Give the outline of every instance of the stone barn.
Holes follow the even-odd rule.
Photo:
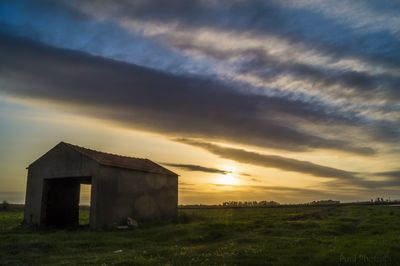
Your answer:
[[[92,228],[121,225],[126,224],[128,216],[138,221],[145,221],[163,219],[172,219],[177,216],[178,186],[178,175],[171,171],[147,159],[128,157],[101,152],[62,142],[28,166],[27,186],[24,217],[24,224],[42,227],[52,226],[59,227],[79,225],[79,210],[80,184],[91,184],[90,214],[89,223]]]

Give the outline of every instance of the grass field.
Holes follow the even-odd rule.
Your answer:
[[[339,206],[335,207],[290,207],[247,209],[180,209],[178,222],[172,223],[160,223],[141,225],[137,228],[121,231],[115,230],[95,231],[84,227],[72,230],[58,230],[32,231],[17,227],[22,218],[22,211],[14,211],[0,212],[0,265],[7,265],[152,265],[252,265],[256,264],[267,265],[400,265],[400,207],[392,206]]]

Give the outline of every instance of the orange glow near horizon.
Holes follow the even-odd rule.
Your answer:
[[[26,166],[46,152],[61,140],[89,148],[129,156],[148,158],[158,163],[167,162],[181,164],[201,166],[215,171],[208,172],[176,168],[172,170],[177,172],[180,176],[179,197],[179,204],[196,204],[200,203],[215,204],[232,200],[272,200],[280,202],[302,202],[324,198],[343,199],[364,198],[368,199],[369,195],[350,194],[347,190],[337,191],[327,183],[328,179],[307,174],[236,161],[213,154],[202,148],[188,145],[174,141],[173,136],[158,134],[137,129],[129,129],[88,117],[61,111],[54,112],[48,105],[35,102],[20,101],[0,95],[1,110],[0,117],[1,127],[3,131],[1,137],[0,154],[3,158],[0,162],[0,200],[6,200],[17,203],[23,203],[24,199],[26,183]],[[335,153],[311,152],[288,152],[276,151],[259,147],[251,147],[233,146],[237,148],[255,152],[262,154],[272,154],[309,161],[357,172],[366,160],[362,157],[351,155],[339,156]],[[393,168],[397,160],[389,156],[380,160],[374,160],[369,165],[370,169],[377,172]],[[88,190],[82,189],[82,204],[88,204],[90,195]],[[227,143],[231,148],[234,143]],[[350,168],[349,161],[354,163]],[[31,133],[27,137],[26,132]]]

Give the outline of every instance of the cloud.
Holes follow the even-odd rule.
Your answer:
[[[167,166],[179,168],[183,169],[187,171],[195,171],[208,173],[217,174],[227,174],[232,172],[224,170],[223,170],[215,168],[206,167],[198,165],[188,164],[167,163],[166,163],[160,163]]]
[[[222,32],[231,32],[237,35],[244,33],[250,38],[261,36],[272,36],[314,51],[314,53],[330,57],[332,61],[336,62],[347,59],[356,58],[365,62],[394,67],[400,67],[400,57],[395,52],[399,50],[400,44],[397,34],[398,21],[388,8],[382,8],[377,12],[369,7],[373,1],[366,1],[362,4],[353,4],[348,1],[342,2],[339,7],[323,1],[318,1],[313,4],[300,4],[296,1],[288,1],[284,4],[279,1],[211,1],[197,0],[188,2],[183,0],[171,1],[168,6],[163,5],[161,0],[150,0],[148,1],[127,1],[119,2],[99,1],[82,3],[82,1],[76,1],[69,4],[80,10],[102,18],[107,18],[115,22],[150,23],[157,25],[171,25],[172,29],[179,32],[201,29],[215,29]],[[363,21],[359,23],[354,23],[354,21],[361,13]],[[345,17],[338,15],[345,13]],[[379,17],[380,21],[373,20]],[[394,19],[384,20],[390,17]]]
[[[338,180],[328,181],[328,182],[324,184],[329,188],[333,187],[342,188],[353,188],[351,189],[357,188],[366,189],[371,191],[372,190],[373,191],[377,189],[394,190],[398,189],[400,186],[400,179],[391,177],[389,178],[376,180],[376,179],[372,180],[368,179],[359,179],[353,180],[349,182],[346,180]],[[370,175],[374,176],[378,176],[380,175],[372,174]]]
[[[400,79],[398,73],[400,65],[400,57],[394,55],[400,47],[400,41],[395,31],[389,30],[397,27],[397,20],[383,20],[391,16],[385,4],[379,5],[383,13],[378,13],[368,7],[370,2],[353,4],[349,2],[343,2],[339,8],[323,1],[311,1],[315,4],[299,3],[295,1],[286,1],[284,5],[278,1],[192,1],[188,3],[184,1],[174,1],[169,7],[161,7],[158,0],[114,2],[101,1],[86,3],[77,2],[73,5],[76,9],[96,17],[105,18],[126,28],[131,32],[139,33],[193,59],[192,65],[203,65],[204,61],[198,60],[203,55],[211,55],[208,69],[214,69],[214,74],[257,84],[268,93],[276,93],[306,101],[318,99],[333,108],[347,113],[351,110],[362,116],[391,118],[400,116],[398,104]],[[362,13],[364,22],[356,24],[340,15],[339,9],[355,19]],[[207,48],[218,48],[224,59],[204,50]],[[255,53],[253,58],[248,58],[255,50],[264,51]],[[335,14],[331,16],[326,16],[332,9]],[[394,123],[393,128],[398,128],[400,124]],[[378,15],[381,19],[374,23]],[[232,39],[241,40],[232,43]]]
[[[237,162],[270,168],[280,169],[281,170],[306,174],[322,178],[333,178],[333,180],[326,181],[324,184],[325,188],[332,190],[332,188],[343,189],[341,190],[350,188],[355,189],[383,189],[400,187],[400,173],[398,170],[382,172],[370,173],[353,172],[331,167],[321,165],[306,161],[303,161],[275,155],[266,154],[262,154],[241,149],[226,147],[202,141],[191,139],[180,138],[174,140],[176,141],[204,149],[222,158],[233,160]],[[387,177],[384,179],[364,179],[368,176],[375,178],[380,176]]]
[[[251,144],[283,149],[302,151],[315,148],[343,150],[361,154],[375,154],[377,149],[357,144],[354,139],[337,138],[339,130],[331,130],[344,125],[359,129],[363,136],[384,143],[395,141],[400,136],[398,118],[400,114],[398,104],[399,94],[397,88],[400,83],[396,70],[391,72],[368,61],[372,57],[379,59],[384,52],[388,60],[396,60],[393,52],[400,43],[391,33],[382,33],[385,23],[381,28],[368,31],[356,30],[334,16],[326,17],[327,4],[318,2],[314,5],[298,4],[290,1],[282,5],[279,1],[257,1],[253,2],[233,1],[173,1],[165,8],[158,0],[113,2],[105,1],[84,2],[80,1],[39,2],[33,5],[27,1],[16,2],[8,1],[1,5],[5,10],[0,23],[7,32],[35,39],[54,46],[82,51],[99,56],[121,60],[165,71],[163,76],[174,76],[180,87],[191,87],[186,91],[195,90],[196,86],[210,86],[215,90],[237,90],[243,94],[230,97],[224,102],[226,111],[235,112],[228,105],[238,106],[245,113],[234,121],[222,123],[216,129],[204,134],[204,128],[188,135],[201,137],[212,136],[235,142],[248,132],[256,132]],[[117,88],[118,93],[126,93],[134,79],[113,72],[109,80],[100,85],[88,80],[91,74],[86,72],[87,78],[80,77],[76,82],[69,81],[71,86],[87,88],[81,85]],[[210,118],[220,101],[209,100],[210,104],[193,105],[199,112],[207,108],[212,110],[203,114]],[[123,107],[121,111],[124,115],[114,114],[113,119],[129,124],[131,109]],[[304,130],[314,123],[331,128],[330,134]],[[233,136],[232,126],[233,122],[245,124],[242,131]],[[192,49],[211,56],[210,60],[188,53]],[[148,129],[150,123],[144,122],[138,123],[134,118],[134,125]],[[354,64],[361,49],[366,60]],[[87,71],[109,72],[105,67],[99,66]],[[226,43],[236,36],[240,39],[234,46]],[[28,81],[53,83],[31,76]],[[205,89],[203,95],[225,94]],[[347,4],[349,12],[356,12],[353,5]],[[262,95],[257,99],[250,99],[255,92]],[[166,125],[160,125],[162,129],[150,129],[165,132]],[[254,124],[264,124],[262,129],[254,128]],[[176,116],[172,117],[166,112],[168,119],[178,120]],[[385,13],[388,9],[383,5],[378,5]],[[183,96],[179,96],[179,101],[190,100]],[[163,118],[152,118],[159,124]],[[231,74],[226,70],[218,69],[235,69]],[[360,43],[369,47],[360,49]],[[68,73],[75,79],[77,73]],[[257,77],[256,82],[245,83]],[[54,87],[59,87],[63,84],[50,84]],[[225,118],[234,115],[222,113]],[[152,33],[154,24],[158,32]],[[270,37],[275,41],[268,45]],[[143,28],[134,28],[139,23]],[[60,83],[66,81],[59,76]],[[287,123],[279,120],[283,116]],[[206,122],[198,121],[205,127]],[[40,76],[50,76],[40,72]],[[183,104],[177,101],[171,104]],[[233,79],[240,79],[240,84]],[[152,86],[160,86],[153,82]],[[179,89],[171,90],[178,93]]]
[[[16,38],[6,34],[1,34],[0,59],[3,64],[0,68],[1,85],[0,90],[11,95],[36,99],[46,99],[65,105],[74,106],[73,111],[113,121],[131,127],[173,135],[177,134],[188,137],[203,137],[240,143],[294,151],[303,151],[311,149],[330,149],[366,155],[375,154],[374,148],[360,146],[343,139],[333,139],[318,136],[318,132],[308,132],[296,126],[296,119],[283,121],[279,117],[286,116],[298,117],[310,123],[322,123],[352,124],[346,117],[324,109],[322,105],[312,105],[296,100],[242,92],[233,88],[236,84],[219,81],[212,77],[193,75],[176,75],[147,68],[69,50],[58,49],[24,39]]]
[[[371,74],[365,71],[359,71],[340,69],[325,68],[301,63],[289,62],[281,62],[276,58],[267,55],[264,51],[257,49],[251,49],[242,51],[232,51],[231,56],[239,53],[245,55],[248,59],[244,61],[240,67],[240,71],[247,74],[254,74],[267,81],[272,81],[278,77],[287,75],[298,80],[307,80],[314,84],[314,89],[319,91],[322,94],[332,94],[333,90],[327,88],[336,86],[334,98],[350,97],[364,101],[369,97],[373,96],[378,99],[385,100],[390,100],[399,101],[400,95],[398,88],[400,84],[400,77],[387,74]]]
[[[353,15],[356,20],[361,11],[364,19],[371,18],[368,22],[363,22],[357,27],[350,21],[343,19],[338,12],[331,16],[326,16],[326,12],[337,9],[326,3],[319,1],[309,4],[286,1],[285,5],[277,1],[256,1],[252,2],[238,1],[174,1],[169,7],[161,7],[158,0],[111,3],[102,1],[85,4],[77,2],[73,6],[78,10],[119,23],[133,32],[138,32],[190,57],[196,59],[203,54],[210,57],[209,68],[218,68],[216,75],[249,81],[259,85],[267,93],[276,93],[283,97],[292,97],[306,102],[318,100],[324,102],[325,108],[330,104],[332,109],[355,117],[353,126],[366,127],[374,139],[385,141],[386,130],[398,138],[400,134],[398,119],[400,115],[398,103],[400,78],[397,71],[400,66],[400,57],[394,55],[400,47],[400,42],[394,31],[388,31],[397,25],[395,20],[379,21],[381,27],[375,28],[370,25],[378,15],[383,18],[388,17],[381,13],[376,13],[374,17],[364,15],[375,11],[369,7],[370,2],[353,4],[345,1],[339,9]],[[374,121],[377,117],[392,120],[390,126],[382,127],[388,121]],[[385,4],[378,4],[383,13],[389,11]],[[233,37],[241,40],[232,44]]]
[[[108,58],[137,64],[158,69],[174,69],[176,72],[183,71],[190,62],[190,59],[164,46],[156,41],[128,31],[116,23],[103,20],[96,20],[91,16],[80,11],[80,10],[60,1],[38,0],[34,2],[22,0],[5,0],[0,2],[0,26],[2,30],[16,36],[23,37],[42,42],[48,45],[66,49],[70,49]]]
[[[280,169],[285,171],[289,171],[307,174],[319,177],[334,178],[351,180],[356,178],[356,173],[316,164],[306,161],[302,161],[275,155],[270,155],[257,153],[235,148],[224,147],[214,144],[191,139],[179,138],[181,139],[174,139],[179,142],[202,148],[216,155],[226,159],[234,160],[238,162],[256,165],[264,167]]]
[[[333,98],[338,103],[340,99],[347,108],[350,105],[356,107],[361,104],[368,102],[378,104],[385,103],[386,109],[395,108],[396,104],[400,98],[398,87],[400,83],[400,77],[395,75],[385,73],[385,74],[370,73],[364,70],[343,69],[284,60],[278,56],[270,54],[261,47],[238,48],[234,49],[217,46],[213,47],[190,40],[185,40],[181,43],[174,44],[174,47],[188,51],[195,51],[220,61],[231,62],[235,67],[234,75],[239,76],[249,76],[254,77],[267,84],[277,84],[277,89],[282,93],[286,93],[290,96],[296,95],[301,98],[305,98],[308,95],[330,102]],[[298,82],[302,85],[294,91],[289,88]],[[335,108],[341,107],[336,103]],[[279,82],[285,78],[285,82]]]
[[[393,171],[379,172],[375,174],[375,175],[387,177],[395,180],[398,180],[398,184],[400,185],[400,170],[395,170]]]
[[[187,171],[194,171],[207,173],[216,174],[222,174],[224,175],[232,173],[236,174],[235,172],[214,168],[210,167],[206,167],[198,165],[191,164],[171,163],[164,163],[166,162],[162,163],[161,164],[172,167],[180,168]],[[259,182],[260,180],[254,177],[250,174],[243,172],[239,172],[241,173],[236,173],[240,176],[245,177],[249,180],[255,182]]]

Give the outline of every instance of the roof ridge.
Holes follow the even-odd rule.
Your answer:
[[[87,150],[92,151],[99,153],[115,156],[120,157],[129,158],[134,159],[147,160],[151,162],[153,162],[147,158],[137,157],[122,155],[114,153],[101,151],[85,147],[69,143],[62,141],[62,143],[69,145],[73,147],[74,147]]]
[[[164,174],[169,175],[177,175],[177,174],[153,161],[149,159],[122,155],[100,151],[61,141],[60,144],[64,144],[69,147],[82,154],[89,157],[93,160],[102,165],[118,167],[147,172],[152,173]]]

